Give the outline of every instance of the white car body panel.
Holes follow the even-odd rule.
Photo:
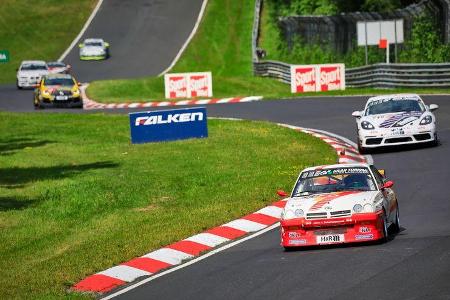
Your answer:
[[[46,64],[45,61],[23,61],[18,69],[16,77],[17,77],[17,86],[20,88],[26,88],[35,87],[40,81],[42,77],[42,76],[46,75],[50,73]],[[26,65],[31,65],[29,64],[36,65],[40,65],[45,66],[46,70],[22,70],[23,66]]]
[[[436,140],[436,119],[434,115],[419,96],[414,94],[398,94],[396,95],[388,95],[373,97],[367,101],[364,111],[361,112],[361,116],[356,119],[359,145],[360,149],[369,148],[374,148],[382,146],[391,146],[409,144],[432,142]],[[416,100],[424,107],[424,111],[420,112],[416,111],[410,112],[399,112],[370,115],[366,115],[371,102],[382,100],[391,99],[397,100],[404,99]],[[432,122],[424,125],[420,124],[421,120],[428,116],[432,118]],[[368,122],[375,127],[372,129],[365,129],[361,126],[363,122]]]

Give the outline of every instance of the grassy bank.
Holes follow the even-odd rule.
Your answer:
[[[65,290],[84,277],[183,238],[257,210],[276,199],[275,192],[279,187],[289,191],[299,171],[306,166],[336,162],[336,156],[330,147],[313,137],[263,122],[209,120],[209,138],[174,142],[138,145],[129,144],[128,116],[104,115],[34,114],[12,114],[0,113],[0,126],[3,132],[0,138],[0,238],[0,299],[12,299],[60,298],[66,294]]]
[[[0,49],[10,50],[10,62],[6,63],[0,63],[0,83],[13,83],[16,79],[16,69],[22,60],[56,60],[65,50],[79,32],[92,11],[98,0],[66,0],[62,1],[54,0],[43,0],[31,2],[27,0],[2,0],[0,6]]]
[[[196,35],[179,61],[171,72],[206,71],[212,71],[214,97],[218,98],[257,95],[270,99],[325,95],[372,95],[388,93],[410,92],[425,93],[449,93],[450,89],[377,89],[369,88],[321,93],[291,94],[289,85],[277,81],[273,79],[254,77],[252,73],[251,48],[251,33],[254,11],[254,1],[210,0],[207,7],[203,20]],[[87,90],[88,96],[96,101],[106,103],[164,101],[164,89],[163,78],[150,77],[142,79],[97,81],[92,83]],[[260,42],[263,48],[267,50],[268,59],[282,59],[291,63],[300,63],[295,56],[282,56],[284,50],[280,46],[279,32],[271,18],[271,1],[265,1],[262,17]],[[325,52],[315,51],[304,53],[303,58],[314,62],[314,54],[326,59]],[[334,57],[328,57],[327,62],[334,61]],[[356,60],[364,56],[362,52],[361,57],[355,55]]]

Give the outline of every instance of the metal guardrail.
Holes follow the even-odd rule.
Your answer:
[[[390,64],[381,63],[372,65],[346,69],[345,79],[347,87],[376,87],[385,88],[404,87],[408,88],[423,87],[431,87],[446,88],[450,87],[450,63],[425,63],[403,64]],[[264,61],[260,60],[257,54],[257,46],[259,35],[259,26],[262,0],[255,0],[255,7],[252,37],[253,70],[255,76],[270,77],[290,85],[291,76],[290,71],[290,64],[277,61]],[[443,0],[448,4],[450,0]]]
[[[450,63],[441,63],[395,64],[389,64],[381,63],[372,65],[348,69],[347,68],[345,78],[347,87],[376,87],[383,88],[406,87],[436,87],[445,88],[450,87]],[[254,74],[258,76],[271,77],[290,85],[290,65],[286,63],[275,61],[260,61],[253,63]]]

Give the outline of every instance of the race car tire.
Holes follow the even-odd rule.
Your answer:
[[[16,82],[16,85],[19,90],[23,89],[24,88],[20,86],[18,82],[18,79]]]
[[[361,142],[362,141],[358,140],[358,152],[361,154],[366,154],[368,152],[367,149],[361,146]]]
[[[432,147],[433,146],[434,147],[439,145],[439,141],[437,133],[435,133],[434,136],[434,140],[430,143]]]
[[[395,218],[394,222],[392,226],[392,228],[393,232],[397,233],[400,232],[400,225],[399,212],[399,208],[397,203],[397,206]]]
[[[291,252],[295,250],[297,248],[293,247],[287,247],[285,246],[283,247],[285,252]]]
[[[388,241],[389,235],[385,211],[383,211],[382,220],[383,233],[383,237],[380,239],[380,243],[386,243]]]

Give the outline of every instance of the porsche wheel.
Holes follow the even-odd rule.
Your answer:
[[[361,140],[358,139],[358,152],[361,154],[365,154],[367,153],[367,149],[362,146],[362,144]]]

